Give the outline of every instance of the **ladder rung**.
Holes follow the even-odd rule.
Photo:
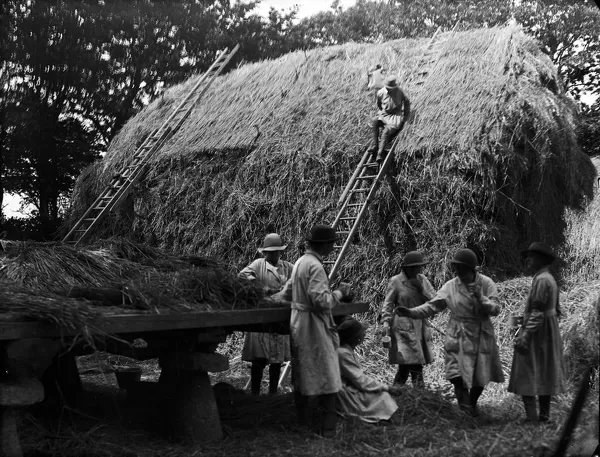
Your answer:
[[[337,234],[348,234],[351,232],[349,231],[336,231]]]
[[[358,218],[354,217],[342,217],[338,219],[341,220],[345,220],[343,221],[351,220],[355,220]]]
[[[349,204],[345,206],[347,207],[360,207],[364,206],[364,203],[352,203],[354,204]]]
[[[370,190],[370,188],[360,188],[358,189],[354,189],[349,192],[351,192],[355,193],[362,192],[366,192]]]
[[[379,163],[375,162],[371,162],[363,164],[363,167],[378,166],[379,166]]]
[[[322,263],[324,264],[331,265],[335,264],[335,261],[323,261]]]
[[[74,232],[85,232],[88,230],[86,229],[78,229],[74,230]]]
[[[378,176],[376,175],[370,175],[366,176],[360,176],[355,179],[359,180],[365,180],[375,178]]]

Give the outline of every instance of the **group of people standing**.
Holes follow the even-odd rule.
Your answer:
[[[267,234],[260,250],[265,257],[254,261],[240,272],[240,276],[260,281],[267,295],[276,294],[276,299],[291,302],[290,336],[248,333],[244,344],[243,359],[251,362],[251,388],[254,395],[259,393],[264,368],[269,364],[270,393],[276,393],[282,363],[291,357],[293,382],[299,423],[310,425],[313,414],[310,397],[318,398],[320,417],[317,425],[322,436],[334,436],[338,414],[355,416],[368,422],[391,420],[398,407],[391,395],[399,395],[409,377],[414,387],[424,388],[423,366],[432,362],[431,327],[426,319],[448,308],[449,318],[445,333],[444,355],[446,379],[453,385],[459,408],[469,415],[478,416],[477,402],[489,381],[501,383],[505,380],[491,317],[499,315],[501,308],[497,289],[493,280],[479,272],[476,253],[468,249],[458,249],[451,261],[455,276],[436,292],[422,271],[427,263],[419,251],[406,253],[401,266],[402,272],[390,279],[381,314],[381,330],[390,336],[389,363],[399,366],[392,384],[383,383],[365,374],[360,366],[354,350],[364,339],[366,326],[352,318],[346,318],[337,326],[330,311],[342,301],[351,297],[350,285],[342,283],[332,292],[322,261],[334,248],[336,233],[332,227],[316,224],[306,238],[307,250],[294,265],[279,258],[286,248],[278,234]],[[551,397],[565,391],[565,370],[557,318],[560,314],[557,284],[548,268],[556,257],[549,246],[535,241],[523,252],[534,275],[521,326],[515,339],[515,348],[508,391],[522,396],[527,420],[531,422],[548,421]],[[537,411],[536,396],[539,404],[539,415]]]

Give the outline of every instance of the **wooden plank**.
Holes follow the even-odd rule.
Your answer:
[[[230,310],[176,314],[143,314],[109,315],[105,316],[105,324],[101,327],[103,331],[112,334],[151,332],[170,330],[199,329],[217,327],[234,327],[246,324],[263,324],[289,321],[291,310],[287,307],[241,310]],[[8,340],[26,338],[44,338],[64,336],[74,336],[74,332],[69,332],[45,322],[9,322],[0,320],[0,340]],[[333,315],[338,316],[366,312],[369,308],[369,303],[344,303],[333,310]]]

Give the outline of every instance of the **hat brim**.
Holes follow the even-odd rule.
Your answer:
[[[326,239],[316,240],[309,237],[308,237],[304,240],[317,243],[328,243],[337,241],[338,238],[336,237],[337,238]]]
[[[423,266],[428,264],[431,262],[425,261],[421,262],[416,262],[404,264],[401,265],[401,267],[421,266]]]
[[[275,246],[260,248],[258,248],[258,252],[265,252],[282,251],[286,250],[288,246],[286,245],[282,245],[284,246]]]
[[[528,252],[533,252],[538,254],[543,255],[554,260],[556,260],[558,257],[553,252],[551,253],[545,252],[540,250],[532,249],[528,249],[521,251],[522,256],[526,256]]]
[[[474,266],[465,262],[453,260],[451,260],[450,263],[453,264],[458,264],[466,266],[474,271],[476,271],[477,267],[478,266]]]
[[[391,86],[385,85],[384,87],[388,90],[392,90],[397,89],[400,87],[396,85],[397,86]]]

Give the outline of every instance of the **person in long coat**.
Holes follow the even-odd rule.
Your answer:
[[[264,369],[269,364],[269,393],[273,395],[277,392],[282,363],[290,360],[290,345],[288,336],[269,333],[247,332],[242,351],[242,359],[251,362],[251,392],[255,395],[259,395]],[[262,285],[266,295],[274,294],[281,290],[291,275],[293,264],[284,260],[280,259],[281,254],[287,247],[277,233],[269,233],[264,239],[262,246],[258,250],[264,257],[255,260],[239,272],[238,276],[244,278],[257,281]]]
[[[281,294],[283,299],[291,302],[290,331],[293,379],[298,419],[301,424],[309,424],[309,396],[318,396],[322,412],[320,422],[321,434],[326,437],[335,436],[337,419],[335,410],[336,394],[342,388],[337,351],[339,339],[331,310],[350,294],[350,286],[341,282],[338,290],[331,291],[328,278],[321,260],[333,251],[337,235],[332,227],[325,225],[315,225],[306,239],[308,248],[303,256],[298,259],[294,266],[290,280],[286,284]]]
[[[549,421],[551,396],[565,392],[565,370],[562,341],[558,325],[558,317],[560,312],[558,287],[549,267],[556,257],[551,248],[544,243],[533,242],[525,252],[527,259],[527,266],[535,272],[525,308],[522,323],[516,339],[508,391],[522,396],[527,420],[532,422]],[[536,408],[536,395],[539,403],[539,417]]]
[[[408,308],[414,308],[421,305],[434,296],[435,292],[429,280],[421,273],[423,266],[428,263],[424,261],[422,253],[413,250],[404,256],[402,264],[402,273],[391,278],[387,289],[382,311],[382,321],[384,333],[391,332],[391,344],[389,350],[389,363],[393,365],[398,364],[398,369],[393,383],[405,384],[410,374],[414,387],[424,387],[423,366],[433,361],[431,330],[426,319],[414,319],[404,316],[398,316],[395,311],[396,307],[400,305]]]
[[[399,407],[390,394],[397,395],[401,392],[399,386],[390,386],[371,377],[364,373],[355,354],[354,350],[364,339],[366,327],[355,319],[351,318],[343,321],[338,327],[338,331],[340,339],[340,346],[337,351],[339,358],[340,371],[342,380],[342,388],[338,393],[338,408],[342,415],[356,417],[365,422],[374,423],[384,420],[389,420]]]
[[[432,316],[447,308],[451,311],[446,329],[445,350],[445,377],[453,384],[459,406],[463,411],[478,416],[477,402],[485,387],[490,382],[503,383],[504,378],[493,326],[490,317],[499,315],[501,309],[496,286],[492,279],[476,271],[477,267],[477,258],[475,253],[469,249],[459,249],[451,261],[456,274],[455,278],[445,283],[432,299],[420,306],[411,309],[399,306],[396,313],[414,318],[424,318]]]

